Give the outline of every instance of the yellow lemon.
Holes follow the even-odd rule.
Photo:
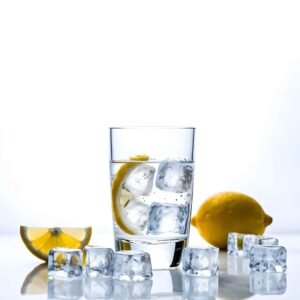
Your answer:
[[[115,175],[112,184],[112,208],[115,221],[122,230],[128,234],[134,235],[139,233],[139,229],[131,223],[123,212],[123,208],[127,205],[128,200],[132,198],[132,194],[122,188],[123,183],[131,172],[139,165],[144,161],[148,161],[150,156],[143,154],[137,155],[130,158],[130,161],[123,164]]]
[[[51,249],[55,247],[79,248],[81,249],[89,243],[91,237],[92,231],[92,227],[80,228],[64,228],[56,227],[52,228],[38,227],[34,227],[20,226],[20,234],[23,241],[29,251],[37,257],[45,261],[49,260],[48,259],[48,254]]]
[[[197,213],[191,220],[191,224],[197,228],[200,235],[209,243],[220,248],[226,248],[227,243],[228,232],[235,232],[260,235],[264,233],[265,227],[272,223],[272,218],[266,214],[260,204],[251,197],[241,193],[235,192],[222,192],[209,197],[200,207]]]

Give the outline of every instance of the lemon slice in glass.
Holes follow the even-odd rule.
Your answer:
[[[133,195],[122,188],[122,184],[133,170],[139,165],[143,162],[149,160],[149,155],[142,154],[131,157],[129,162],[124,163],[119,169],[115,175],[112,184],[112,208],[115,221],[120,228],[122,230],[128,234],[133,235],[139,234],[140,230],[129,221],[126,216],[123,212],[123,210],[127,203],[132,197]]]
[[[55,227],[51,228],[39,227],[34,227],[20,226],[20,234],[23,241],[25,245],[31,253],[42,260],[47,261],[48,259],[48,254],[51,249],[55,247],[79,248],[81,249],[89,243],[91,237],[92,231],[92,227],[80,228]]]

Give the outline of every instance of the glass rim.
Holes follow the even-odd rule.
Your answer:
[[[179,129],[194,130],[197,128],[195,127],[191,127],[171,126],[112,126],[114,127],[109,127],[110,130],[121,129]]]

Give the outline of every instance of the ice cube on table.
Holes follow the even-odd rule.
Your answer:
[[[155,172],[155,168],[146,164],[140,164],[130,172],[124,183],[124,189],[125,189],[130,192],[136,196],[148,195],[151,193],[154,179]]]
[[[153,235],[168,233],[172,233],[185,234],[186,228],[188,217],[188,210],[187,206],[181,205],[172,204],[164,203],[159,203],[153,202],[150,207],[149,217],[148,221],[147,234],[155,234]]]
[[[267,295],[277,295],[284,294],[286,290],[287,286],[286,274],[284,273],[267,273],[255,272],[251,272],[250,275],[250,292],[254,294]]]
[[[184,248],[182,262],[182,273],[189,275],[212,276],[217,274],[218,270],[218,259],[219,249],[214,247],[190,248]]]
[[[181,299],[188,300],[196,300],[200,299],[211,300],[215,300],[218,294],[218,276],[216,275],[208,277],[192,276],[188,275],[184,275],[182,276],[183,294],[183,298]]]
[[[191,187],[193,178],[193,167],[189,164],[174,160],[167,160],[160,163],[157,174],[156,179],[156,186],[160,189],[166,191],[177,193],[183,193],[189,191]]]
[[[92,277],[96,277],[101,275],[106,276],[112,276],[113,272],[113,264],[114,252],[113,250],[109,248],[105,248],[97,246],[86,246],[84,249],[85,265],[86,275]]]
[[[118,280],[137,281],[142,281],[148,279],[152,277],[152,268],[150,256],[149,254],[143,251],[135,251],[119,251],[115,253],[113,278]]]
[[[264,236],[249,235],[245,235],[243,239],[243,256],[245,257],[249,257],[251,248],[255,245],[277,245],[279,244],[279,240],[277,238]]]
[[[53,278],[66,278],[71,279],[82,275],[83,268],[82,257],[82,250],[78,249],[65,248],[61,248],[57,247],[50,250],[48,257],[48,277]]]
[[[128,220],[134,227],[140,229],[138,230],[143,231],[147,224],[149,216],[149,211],[150,207],[146,204],[138,200],[132,199],[133,200],[129,200],[123,210],[123,214],[125,215],[126,220]]]
[[[227,248],[227,252],[229,255],[233,255],[237,256],[239,255],[243,255],[243,242],[244,234],[240,233],[230,232],[228,235]]]
[[[59,278],[49,278],[48,281],[48,299],[62,299],[75,300],[80,299],[83,295],[83,281],[82,277],[78,277],[71,280]]]
[[[114,280],[114,288],[113,292],[114,300],[145,299],[151,299],[151,295],[152,281],[151,279],[147,279],[147,280],[135,282],[131,281],[126,281]]]
[[[251,248],[250,253],[250,262],[249,266],[252,271],[261,272],[285,272],[287,268],[286,264],[287,256],[287,252],[285,248],[281,246],[270,246],[256,245]]]
[[[112,296],[113,290],[113,281],[111,277],[101,276],[100,276],[92,278],[93,277],[86,277],[85,279],[84,294],[85,298],[89,300],[92,299],[108,299]]]

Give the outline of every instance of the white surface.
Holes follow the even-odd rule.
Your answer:
[[[299,146],[300,122],[299,82],[300,74],[299,1],[211,1],[205,2],[155,1],[50,1],[0,1],[0,232],[17,232],[19,225],[73,225],[89,224],[98,229],[111,227],[108,163],[108,125],[191,125],[197,127],[196,145],[195,210],[208,195],[224,190],[239,190],[254,196],[275,219],[270,231],[300,231],[300,220],[297,213],[300,186],[298,182],[300,166]]]
[[[25,247],[22,243],[21,238],[14,236],[6,236],[2,235],[0,238],[0,255],[2,259],[0,278],[0,289],[1,299],[10,300],[32,300],[47,299],[47,276],[46,267],[41,267],[39,272],[33,271],[37,266],[41,264],[40,260],[35,258]],[[251,298],[252,299],[274,299],[275,296],[266,296],[252,295],[249,291],[249,275],[229,275],[227,272],[226,254],[221,253],[220,258],[219,290],[217,299],[226,299],[230,300]],[[300,292],[298,284],[300,273],[300,241],[299,236],[291,235],[279,235],[280,244],[286,246],[288,251],[287,288],[285,294],[276,297],[276,299],[298,299],[300,296]],[[173,274],[167,271],[155,271],[153,280],[152,291],[153,299],[182,299],[181,292],[181,278],[179,270],[172,270]],[[97,243],[105,246],[112,246],[112,240],[110,235],[104,234],[99,234],[94,236],[93,243]],[[199,245],[199,238],[194,231],[191,237],[191,244]],[[36,294],[37,295],[29,294],[29,291]]]

